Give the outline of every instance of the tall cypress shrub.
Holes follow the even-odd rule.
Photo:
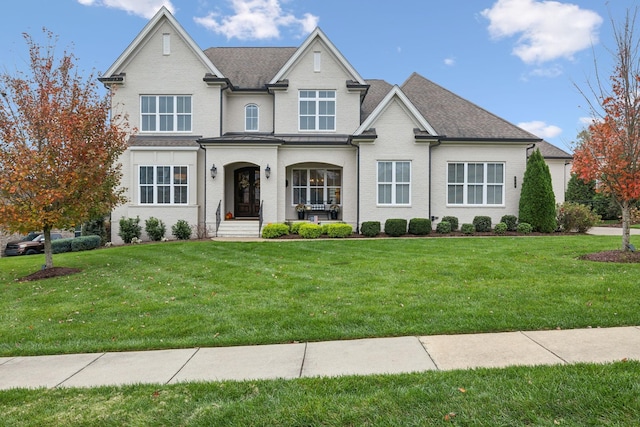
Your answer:
[[[534,231],[549,233],[555,231],[557,227],[555,200],[550,172],[547,164],[537,148],[528,159],[521,190],[519,205],[519,222],[529,223],[532,227]]]

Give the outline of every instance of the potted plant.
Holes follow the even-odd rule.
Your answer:
[[[336,204],[332,204],[329,208],[330,216],[332,220],[336,220],[338,219],[338,215],[340,208],[340,206]]]
[[[306,205],[302,203],[298,203],[295,207],[295,209],[298,215],[298,219],[301,220],[303,220],[305,215]]]

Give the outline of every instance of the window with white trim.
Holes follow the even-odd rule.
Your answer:
[[[258,115],[259,109],[256,104],[249,104],[245,106],[245,131],[258,131]]]
[[[308,204],[341,204],[341,169],[313,169],[292,169],[292,201],[294,205],[299,203]]]
[[[447,199],[447,204],[454,205],[504,205],[504,163],[472,162],[449,163],[447,174],[447,186],[448,190]]]
[[[192,128],[192,100],[190,95],[142,95],[140,98],[141,102],[140,106],[141,116],[141,132],[191,132]]]
[[[378,161],[377,166],[377,203],[380,205],[409,205],[411,202],[411,161]]]
[[[331,131],[335,131],[336,107],[336,90],[299,90],[299,130]]]
[[[188,166],[139,166],[139,204],[188,204]]]

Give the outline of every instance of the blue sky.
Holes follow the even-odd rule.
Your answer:
[[[58,51],[66,49],[77,55],[79,69],[100,74],[112,64],[161,5],[166,5],[202,49],[214,46],[298,46],[317,24],[364,78],[381,78],[393,84],[402,84],[414,71],[491,112],[528,130],[567,151],[590,115],[587,103],[576,87],[588,91],[588,82],[595,83],[595,61],[602,76],[609,76],[613,65],[610,50],[615,47],[611,19],[619,23],[638,0],[583,0],[561,1],[517,0],[454,0],[440,1],[418,0],[139,0],[12,0],[3,4],[4,21],[0,31],[0,71],[12,73],[26,69],[28,53],[21,33],[28,33],[41,42],[43,26],[59,36]]]

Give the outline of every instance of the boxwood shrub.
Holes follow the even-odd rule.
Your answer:
[[[487,232],[491,231],[491,218],[488,216],[475,216],[472,222],[475,226],[477,232]]]
[[[72,242],[75,238],[62,238],[64,239],[59,239],[51,241],[52,249],[52,253],[55,254],[71,252],[72,250]]]
[[[518,224],[517,228],[517,232],[523,234],[529,234],[531,233],[533,229],[531,225],[528,223],[522,222]]]
[[[431,233],[432,229],[432,224],[430,219],[424,218],[413,218],[409,221],[408,230],[409,233],[415,235],[426,235]]]
[[[186,220],[178,220],[176,224],[172,226],[172,233],[177,239],[182,240],[186,240],[190,239],[192,231],[191,227]]]
[[[454,216],[444,216],[441,221],[445,221],[450,223],[451,229],[451,231],[455,231],[458,230],[459,222],[458,218]]]
[[[119,221],[120,232],[117,234],[123,239],[124,243],[130,243],[134,237],[138,239],[140,238],[142,230],[140,224],[140,217],[132,218],[127,218],[123,217]]]
[[[290,226],[290,230],[291,234],[299,234],[299,229],[301,225],[305,223],[306,222],[293,222]]]
[[[362,223],[361,228],[361,233],[366,236],[369,237],[374,237],[380,234],[381,229],[381,225],[379,221],[366,221]]]
[[[442,221],[437,224],[436,228],[436,232],[440,233],[441,234],[446,234],[451,232],[451,224],[447,221]]]
[[[92,235],[90,236],[82,236],[75,238],[71,239],[71,251],[76,252],[90,250],[98,248],[101,244],[101,237],[96,235]]]
[[[396,237],[404,235],[407,233],[407,219],[386,219],[384,229],[385,234],[390,235],[388,236]]]
[[[342,238],[349,237],[353,233],[353,229],[351,225],[343,223],[328,224],[328,229],[327,236],[334,238]]]
[[[461,227],[461,232],[466,235],[472,235],[475,233],[476,229],[474,224],[468,223],[464,223]]]
[[[153,241],[158,241],[162,240],[165,236],[166,231],[166,227],[163,221],[159,219],[154,217],[149,217],[145,222],[145,231],[150,239]]]
[[[507,224],[503,222],[501,222],[495,225],[494,230],[495,234],[500,235],[504,235],[507,231]]]
[[[282,223],[271,223],[264,226],[262,230],[262,237],[267,239],[271,239],[280,237],[289,233],[289,225]]]
[[[517,229],[517,217],[514,215],[505,215],[501,218],[500,222],[505,223],[507,226],[507,231],[516,231]]]
[[[320,237],[322,233],[322,228],[320,225],[313,223],[305,223],[300,226],[299,231],[300,236],[306,239],[314,239]]]
[[[321,235],[328,235],[330,225],[332,224],[330,223],[326,224],[319,225],[321,226]]]

